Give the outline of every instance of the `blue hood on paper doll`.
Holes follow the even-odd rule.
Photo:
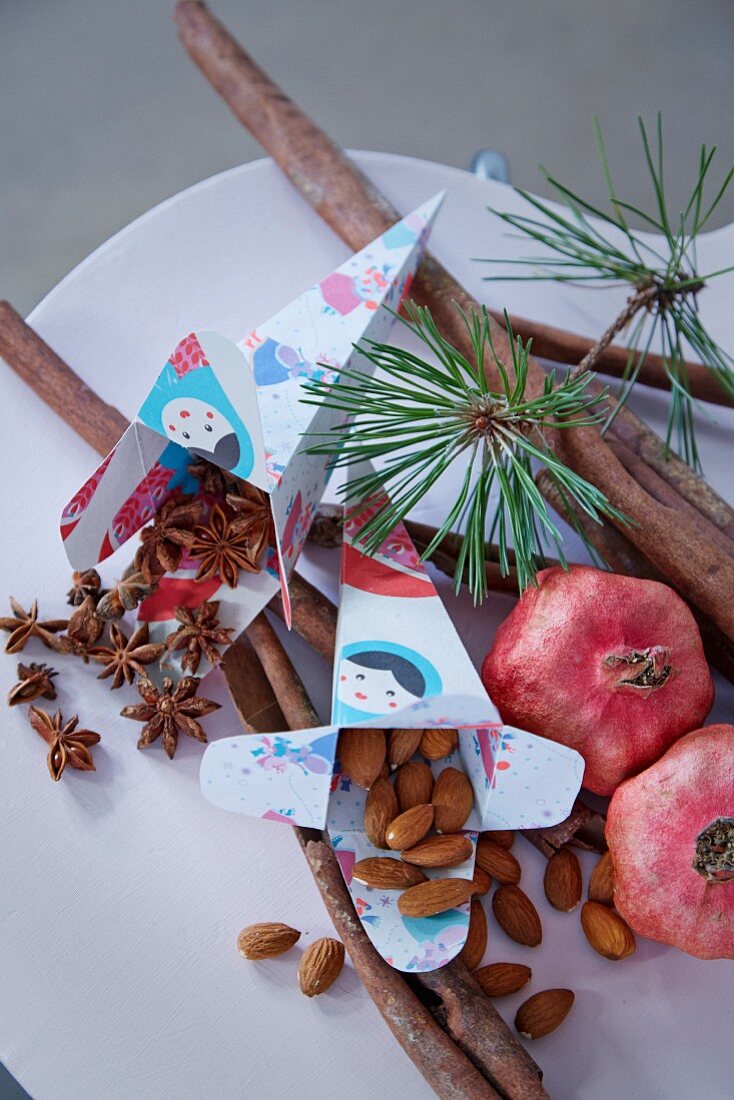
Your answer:
[[[201,364],[180,373],[174,362],[169,359],[137,415],[140,421],[156,432],[160,432],[193,455],[206,459],[237,477],[247,480],[252,471],[254,463],[254,451],[251,437],[232,405],[210,366]]]

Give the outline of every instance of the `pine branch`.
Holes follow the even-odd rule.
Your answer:
[[[491,211],[517,232],[511,235],[540,244],[544,252],[514,261],[493,261],[533,270],[528,274],[489,276],[500,281],[548,279],[573,285],[603,284],[627,285],[632,289],[625,307],[576,369],[591,370],[616,334],[630,326],[629,351],[619,403],[625,402],[640,374],[652,344],[658,339],[671,394],[666,441],[668,449],[675,437],[678,452],[693,468],[700,468],[693,418],[695,400],[691,392],[685,356],[689,350],[699,357],[729,399],[734,398],[734,359],[711,338],[699,315],[698,296],[708,282],[734,268],[702,273],[696,259],[696,240],[715,211],[734,177],[734,167],[730,168],[708,205],[703,199],[716,149],[702,146],[698,168],[688,199],[676,218],[672,213],[665,194],[662,124],[659,114],[653,143],[642,120],[638,119],[646,164],[651,180],[654,201],[651,213],[621,199],[616,193],[598,122],[595,134],[611,212],[595,207],[547,172],[544,177],[567,209],[563,215],[541,200],[518,188],[518,192],[540,217]],[[644,240],[628,223],[629,213],[663,238],[658,248]],[[609,428],[614,412],[604,426]]]
[[[362,529],[358,540],[367,554],[375,553],[395,526],[402,521],[458,457],[466,457],[466,468],[458,497],[448,509],[445,520],[422,556],[429,559],[454,526],[466,532],[454,574],[457,588],[465,577],[477,602],[487,593],[484,542],[496,536],[502,575],[511,573],[510,543],[520,591],[535,582],[537,570],[545,565],[545,549],[551,545],[564,565],[563,540],[534,481],[534,465],[543,465],[561,493],[598,524],[606,514],[624,523],[624,516],[610,505],[602,493],[560,461],[546,441],[545,431],[598,423],[596,408],[605,395],[585,392],[592,376],[585,372],[558,380],[551,373],[537,397],[527,396],[528,350],[506,322],[513,363],[513,381],[495,350],[487,310],[463,316],[472,351],[471,360],[440,334],[429,310],[408,303],[405,318],[399,318],[431,354],[436,363],[392,345],[369,341],[358,349],[380,373],[379,377],[357,370],[342,370],[339,381],[331,386],[315,380],[306,385],[316,403],[344,413],[343,421],[310,448],[311,453],[332,455],[335,467],[349,467],[367,460],[384,461],[382,467],[349,479],[343,490],[347,500],[378,505]],[[483,364],[491,355],[503,386],[498,392],[489,389]],[[490,499],[495,489],[499,498],[490,520]]]

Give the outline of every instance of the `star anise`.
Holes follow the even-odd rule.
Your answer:
[[[256,560],[252,553],[249,535],[241,532],[233,527],[235,520],[228,518],[220,505],[215,505],[212,510],[208,524],[196,526],[194,540],[189,548],[189,554],[200,561],[195,580],[201,582],[217,575],[229,588],[237,588],[240,569],[250,572],[259,572]]]
[[[114,623],[110,628],[111,645],[93,647],[88,652],[89,658],[105,666],[97,677],[103,679],[112,676],[111,690],[118,689],[125,682],[132,685],[136,673],[147,678],[144,666],[149,664],[161,656],[166,647],[164,643],[150,643],[148,622],[141,624],[129,639]]]
[[[119,582],[107,593],[102,597],[97,606],[97,615],[105,621],[115,621],[121,619],[126,611],[133,611],[149,595],[155,586],[146,582],[142,572],[136,568],[133,562],[125,571]]]
[[[227,493],[226,501],[235,514],[232,524],[233,529],[249,538],[252,559],[257,562],[266,546],[275,543],[275,529],[269,497],[265,492],[245,482],[240,482],[239,491]]]
[[[72,587],[67,594],[67,602],[73,606],[80,606],[87,596],[92,596],[96,602],[100,597],[101,579],[99,574],[94,568],[83,571],[75,571],[72,576]]]
[[[68,623],[66,633],[57,638],[54,646],[58,651],[79,656],[87,663],[89,651],[98,641],[104,630],[104,623],[97,613],[94,598],[88,595],[72,615]]]
[[[20,703],[31,702],[40,697],[52,700],[56,698],[56,690],[51,680],[57,675],[56,671],[45,664],[31,663],[27,666],[19,662],[17,669],[18,681],[11,689],[7,698],[8,705],[12,707]]]
[[[192,674],[196,674],[202,655],[206,658],[213,667],[221,662],[222,656],[214,645],[231,645],[232,628],[220,628],[217,617],[219,602],[205,601],[194,610],[181,605],[175,608],[175,618],[181,624],[178,629],[166,638],[166,647],[169,653],[186,647],[187,651],[181,662],[182,669]]]
[[[0,629],[8,631],[10,635],[5,646],[5,652],[10,654],[22,651],[28,640],[33,637],[39,638],[47,648],[58,649],[57,640],[52,636],[67,627],[67,620],[56,620],[38,621],[38,609],[37,600],[33,601],[30,611],[26,612],[14,598],[10,596],[10,605],[13,613],[13,617],[0,617]]]
[[[223,496],[230,490],[236,487],[239,483],[239,479],[205,459],[200,459],[196,462],[188,466],[188,473],[198,481],[201,489],[206,493],[216,496]]]
[[[74,716],[64,723],[60,709],[53,715],[32,705],[29,709],[29,720],[32,727],[50,746],[47,762],[50,775],[55,782],[59,780],[67,765],[79,770],[94,771],[95,767],[90,748],[100,742],[100,734],[86,730],[77,730],[78,717]]]
[[[198,741],[206,743],[207,739],[197,719],[219,709],[220,704],[197,696],[200,679],[195,677],[183,677],[174,689],[171,678],[164,678],[162,691],[158,689],[151,681],[146,679],[138,682],[138,690],[144,701],[140,704],[127,706],[120,712],[123,717],[145,722],[138,744],[139,749],[147,747],[157,740],[161,733],[164,750],[171,760],[176,752],[179,730]]]
[[[140,533],[141,544],[135,558],[135,568],[140,571],[146,584],[155,585],[164,572],[176,572],[180,563],[184,547],[190,546],[194,538],[193,528],[200,516],[201,503],[190,498],[174,498],[167,501],[156,515],[152,525],[144,528]]]

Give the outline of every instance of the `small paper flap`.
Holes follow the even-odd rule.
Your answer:
[[[133,422],[113,450],[64,508],[61,519],[61,533],[67,555],[72,566],[79,570],[89,568],[108,557],[151,519],[155,513],[176,490],[189,491],[196,488],[196,482],[186,473],[190,459],[187,452],[139,422]]]
[[[581,786],[585,764],[583,757],[575,750],[511,726],[502,726],[498,729],[477,730],[477,742],[473,747],[474,760],[481,759],[483,775],[472,775],[482,830],[511,828],[524,829],[548,827],[568,818]],[[471,751],[468,744],[462,756],[467,772]]]
[[[200,781],[202,792],[208,800],[218,807],[248,815],[305,827],[324,828],[336,749],[337,731],[333,726],[278,734],[246,735],[222,739],[211,743],[205,751],[200,768]]]

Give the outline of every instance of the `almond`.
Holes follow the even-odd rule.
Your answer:
[[[458,747],[458,733],[457,729],[438,728],[436,729],[424,729],[420,744],[420,752],[427,759],[433,761],[445,758],[453,752]]]
[[[529,897],[516,885],[501,885],[492,897],[492,908],[497,921],[508,936],[516,942],[531,947],[538,946],[542,940],[542,925],[536,909]]]
[[[338,745],[338,756],[341,767],[355,784],[368,790],[379,775],[386,757],[386,745],[384,730],[356,729],[341,729]]]
[[[524,965],[515,963],[495,963],[482,967],[474,972],[473,976],[485,994],[490,997],[498,997],[510,995],[516,993],[531,980],[532,972],[530,968]]]
[[[434,786],[434,778],[429,766],[422,762],[410,762],[401,766],[395,773],[395,789],[401,811],[405,811],[417,805],[430,803]]]
[[[408,762],[417,751],[421,741],[423,731],[419,729],[396,729],[388,732],[388,760],[391,767],[396,768]]]
[[[239,933],[237,944],[239,953],[245,958],[251,960],[259,960],[278,956],[290,949],[300,938],[301,932],[283,923],[273,922],[271,923],[259,923],[248,926]]]
[[[411,848],[424,837],[431,827],[433,820],[433,806],[429,804],[415,806],[398,815],[390,824],[386,832],[386,841],[389,848],[400,851]]]
[[[364,827],[367,837],[375,847],[384,849],[388,847],[385,836],[387,828],[399,813],[399,808],[396,794],[389,779],[378,776],[373,783],[368,792],[365,803],[364,818]]]
[[[482,833],[481,836],[485,837],[491,840],[496,844],[505,849],[509,849],[513,846],[515,835],[514,830],[490,830]]]
[[[406,890],[398,900],[398,909],[403,916],[416,918],[432,916],[458,906],[469,900],[473,892],[473,881],[461,878],[441,878],[427,881]]]
[[[474,793],[471,783],[466,774],[453,767],[445,767],[437,778],[431,800],[434,807],[434,826],[439,833],[456,833],[462,829],[473,807],[474,801]]]
[[[467,968],[473,971],[481,963],[487,947],[488,937],[488,926],[487,919],[483,905],[477,898],[473,897],[470,904],[470,914],[467,938],[465,944],[458,957],[463,961]]]
[[[479,865],[475,863],[473,879],[475,887],[475,894],[480,895],[486,895],[490,890],[492,883],[492,879]]]
[[[368,857],[355,863],[352,872],[352,878],[368,887],[385,890],[398,889],[404,889],[427,881],[427,876],[418,868],[391,857]]]
[[[613,869],[611,854],[607,850],[596,864],[590,877],[588,888],[588,900],[609,906],[614,904],[614,892]]]
[[[482,834],[479,838],[477,845],[476,859],[478,864],[491,876],[501,883],[517,885],[521,877],[521,867],[516,858],[508,851],[487,838],[486,834]]]
[[[414,865],[424,867],[450,867],[457,866],[465,862],[471,857],[473,850],[471,839],[460,834],[441,834],[443,835],[426,838],[410,848],[401,852],[401,858],[405,861]]]
[[[547,899],[554,908],[562,912],[568,912],[576,908],[580,902],[582,890],[582,876],[581,869],[577,856],[570,848],[564,847],[558,850],[552,855],[547,864],[544,876],[544,888]]]
[[[589,944],[600,954],[609,960],[616,961],[623,959],[635,952],[636,944],[634,936],[628,925],[615,911],[598,902],[588,901],[583,906],[581,912],[581,924]]]
[[[312,997],[326,991],[338,977],[344,964],[345,950],[341,942],[325,936],[309,945],[302,955],[298,970],[298,977],[301,990],[307,997]]]
[[[574,993],[567,989],[549,989],[533,995],[520,1006],[515,1017],[515,1027],[522,1036],[528,1039],[538,1039],[554,1031],[563,1021],[570,1011],[575,999]]]

